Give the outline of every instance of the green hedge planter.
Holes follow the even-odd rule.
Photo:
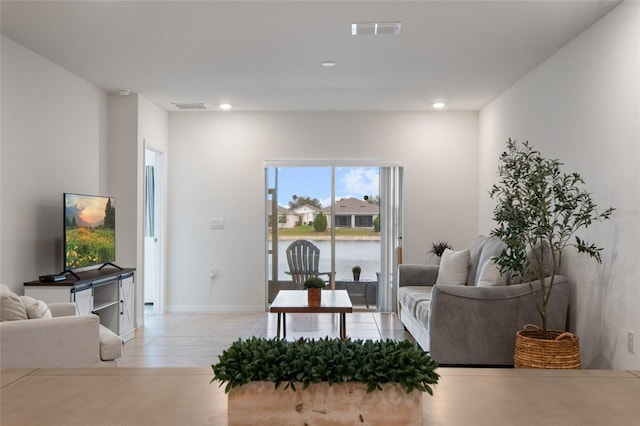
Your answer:
[[[273,420],[280,424],[373,424],[387,418],[387,424],[422,424],[422,392],[433,394],[433,387],[440,377],[436,372],[437,364],[427,353],[407,341],[387,341],[325,339],[315,340],[303,339],[293,342],[275,339],[251,338],[234,342],[220,357],[219,363],[212,366],[214,375],[213,382],[218,380],[228,394],[229,425],[268,424]]]

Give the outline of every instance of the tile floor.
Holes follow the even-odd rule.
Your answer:
[[[158,315],[149,312],[145,314],[145,325],[137,328],[135,338],[125,344],[123,357],[119,361],[119,367],[207,367],[217,362],[222,351],[238,338],[245,338],[253,336],[270,338],[276,336],[276,325],[277,315],[269,313],[225,314],[187,314],[173,313]],[[361,311],[346,315],[347,335],[353,339],[411,339],[410,335],[406,333],[396,315],[366,311]],[[287,340],[302,338],[339,337],[339,316],[335,314],[287,314]]]

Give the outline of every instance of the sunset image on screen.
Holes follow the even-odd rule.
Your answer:
[[[65,194],[65,269],[70,269],[115,261],[115,199],[108,197],[92,196],[73,194]]]

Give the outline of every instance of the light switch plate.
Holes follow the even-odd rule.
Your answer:
[[[215,217],[210,219],[210,229],[224,229],[225,223],[225,219],[222,217]]]

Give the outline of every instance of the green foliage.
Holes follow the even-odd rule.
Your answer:
[[[321,212],[319,212],[317,216],[315,218],[313,222],[313,226],[315,231],[318,232],[324,232],[327,228],[328,224],[326,215],[325,215]]]
[[[433,254],[439,257],[441,257],[445,249],[452,249],[452,247],[449,243],[448,241],[440,241],[436,243],[432,243],[432,247],[430,251],[427,253],[432,254]]]
[[[325,288],[326,284],[322,279],[316,276],[312,277],[310,277],[306,279],[303,283],[303,287],[306,289],[311,288]]]
[[[438,365],[428,354],[409,341],[400,341],[344,340],[327,338],[316,340],[303,339],[293,342],[277,339],[267,339],[253,337],[245,340],[239,339],[223,352],[218,363],[212,366],[214,376],[211,382],[220,381],[220,387],[226,382],[225,393],[235,387],[254,381],[265,381],[274,382],[277,389],[282,382],[296,391],[295,384],[300,383],[304,389],[313,383],[328,382],[330,386],[335,383],[356,382],[366,383],[368,393],[382,388],[381,384],[388,383],[398,384],[408,393],[414,390],[434,394],[431,386],[437,383],[439,376],[435,371]]]
[[[322,232],[315,231],[312,226],[302,226],[297,226],[293,228],[280,228],[278,231],[279,237],[302,237],[305,239],[312,239],[321,236],[331,237],[331,227]],[[372,237],[375,239],[379,239],[379,234],[372,229],[368,228],[339,228],[334,229],[337,236],[348,237]]]
[[[361,272],[361,267],[357,265],[356,264],[353,268],[352,266],[352,272],[356,272],[357,273]]]
[[[113,205],[110,198],[107,201],[105,208],[105,214],[103,227],[108,228],[115,229],[115,205]]]
[[[501,154],[499,169],[500,181],[490,190],[490,197],[498,202],[493,213],[497,226],[490,234],[502,239],[507,246],[497,261],[502,272],[512,272],[514,276],[529,280],[537,278],[541,285],[542,297],[540,301],[534,298],[543,323],[543,329],[547,330],[546,309],[565,246],[571,246],[601,262],[601,249],[575,236],[575,243],[571,243],[571,238],[579,229],[588,227],[595,221],[608,220],[615,209],[609,208],[600,214],[589,193],[582,188],[584,181],[578,173],[565,174],[561,170],[562,163],[557,160],[544,158],[526,142],[522,143],[509,139],[507,143],[507,151]],[[550,262],[552,266],[550,282],[546,285],[544,265]],[[532,255],[532,263],[527,255],[529,251]]]
[[[308,204],[318,208],[319,209],[323,208],[322,207],[321,203],[317,198],[313,198],[308,196],[299,196],[293,201],[289,201],[288,205],[290,209],[294,209],[294,208]]]
[[[374,233],[375,232],[380,232],[380,217],[378,214],[373,220]]]
[[[378,205],[379,206],[381,202],[380,197],[379,195],[378,195],[370,197],[366,198],[365,197],[365,201],[370,204]]]
[[[66,254],[67,264],[64,266],[69,269],[90,264],[104,263],[115,259],[115,230],[112,228],[75,228],[67,230],[66,237]]]

